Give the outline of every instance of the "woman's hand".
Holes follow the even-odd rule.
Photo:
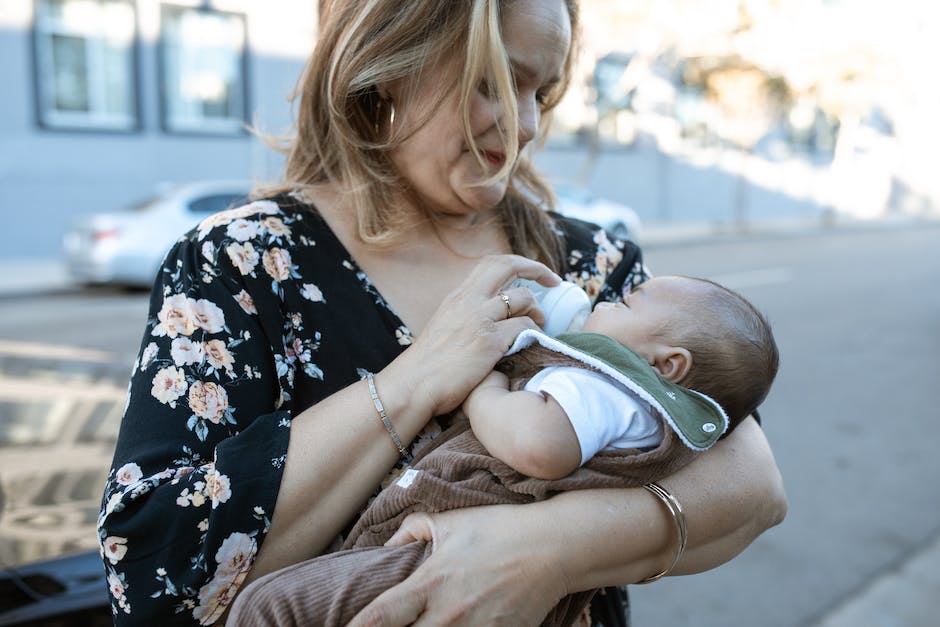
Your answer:
[[[399,545],[418,540],[433,542],[433,554],[407,580],[379,596],[349,624],[353,627],[370,626],[393,627],[415,624],[421,626],[449,625],[470,627],[507,625],[517,627],[540,624],[547,614],[568,591],[562,572],[557,566],[550,546],[534,544],[532,537],[524,537],[505,524],[511,518],[514,506],[491,506],[463,509],[437,514],[413,514],[405,519],[398,532],[389,540],[388,545]]]
[[[544,322],[544,316],[531,291],[524,287],[512,288],[506,287],[516,278],[532,279],[546,286],[555,286],[561,279],[543,264],[515,255],[492,255],[484,258],[458,287],[446,297],[413,344],[396,362],[412,373],[416,383],[414,391],[428,399],[434,415],[444,414],[459,406],[475,385],[485,377],[522,330],[535,327]]]
[[[403,543],[416,539],[434,542],[432,556],[402,583],[377,597],[351,624],[393,627],[415,623],[419,625],[537,625],[563,595],[589,589],[636,582],[662,570],[675,556],[675,530],[661,503],[643,489],[575,490],[538,503],[471,508],[433,515],[412,514],[389,542]],[[689,545],[673,574],[687,574],[711,569],[734,557],[765,530],[781,521],[787,509],[780,476],[762,431],[750,418],[710,451],[663,482],[684,506],[689,524]]]

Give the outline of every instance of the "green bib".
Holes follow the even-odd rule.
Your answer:
[[[600,334],[582,332],[561,334],[554,338],[537,331],[527,330],[522,332],[507,354],[511,354],[535,343],[578,360],[596,369],[620,383],[650,405],[677,434],[686,446],[694,450],[704,450],[712,446],[727,429],[729,422],[727,416],[718,403],[709,397],[666,380],[640,356],[608,337]]]

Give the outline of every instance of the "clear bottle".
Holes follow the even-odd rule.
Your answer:
[[[531,291],[540,304],[545,315],[545,322],[543,329],[548,335],[555,336],[561,333],[580,330],[591,311],[591,302],[586,293],[574,283],[564,281],[553,287],[546,287],[534,281],[525,279],[517,279],[512,283],[512,287],[526,287]]]

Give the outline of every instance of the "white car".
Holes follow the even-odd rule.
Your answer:
[[[175,186],[147,200],[118,211],[90,215],[79,222],[63,236],[64,257],[68,274],[73,280],[84,285],[107,284],[143,287],[151,286],[165,254],[178,238],[209,215],[231,207],[246,200],[252,188],[251,181],[208,181]]]
[[[561,214],[590,222],[599,225],[615,238],[628,240],[638,243],[640,238],[641,222],[638,214],[630,207],[617,202],[599,198],[584,189],[562,185],[555,188],[558,204],[557,209]]]

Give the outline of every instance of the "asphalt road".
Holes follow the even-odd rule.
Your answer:
[[[633,591],[635,625],[646,627],[685,625],[787,627],[813,624],[820,615],[940,534],[940,461],[936,423],[940,417],[933,394],[940,382],[940,228],[820,233],[807,236],[739,240],[731,243],[648,249],[646,259],[656,273],[683,273],[713,278],[739,290],[769,315],[781,352],[781,370],[763,412],[766,430],[785,480],[791,509],[785,522],[762,537],[734,561],[708,574],[668,579]],[[873,620],[865,625],[905,625]]]
[[[940,458],[932,393],[940,381],[940,226],[827,231],[796,235],[756,236],[695,244],[656,245],[647,249],[647,262],[657,274],[678,273],[714,278],[742,292],[769,315],[781,350],[782,364],[778,380],[763,410],[766,430],[785,478],[791,510],[785,523],[767,533],[733,562],[707,574],[666,580],[633,590],[634,624],[640,627],[689,625],[786,627],[810,625],[833,606],[940,534]],[[94,524],[94,516],[80,513],[94,506],[97,465],[108,465],[107,446],[119,415],[125,377],[138,346],[146,312],[146,294],[103,290],[2,300],[0,311],[0,435],[19,438],[16,448],[4,448],[4,459],[18,464],[41,455],[46,462],[14,476],[6,461],[0,463],[0,478],[7,493],[7,512],[0,522],[0,555],[7,563],[40,556],[42,552],[94,546],[73,533],[65,543],[28,548],[42,522],[58,518],[74,531]],[[85,464],[84,482],[64,492],[73,501],[71,511],[44,509],[53,479],[82,463],[82,455],[96,457]],[[62,433],[81,445],[66,456],[59,440]],[[69,415],[81,408],[82,428],[67,429]],[[12,493],[30,486],[32,493]],[[2,536],[14,533],[12,545]]]

